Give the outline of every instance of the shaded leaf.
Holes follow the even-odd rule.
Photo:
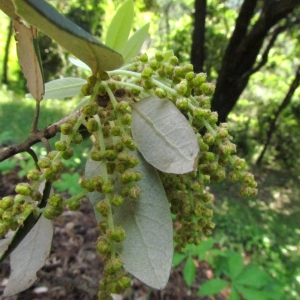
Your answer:
[[[71,63],[78,67],[82,68],[86,70],[91,71],[91,68],[83,62],[80,60],[70,57],[68,58]]]
[[[43,0],[13,0],[16,7],[16,13],[19,15],[30,24],[39,29],[59,43],[62,46],[89,66],[95,74],[99,70],[111,70],[119,68],[123,63],[123,59],[121,55],[108,47],[95,38],[80,27],[57,12],[55,8]]]
[[[231,288],[231,291],[229,300],[240,300],[240,298],[237,291],[233,285]]]
[[[66,78],[56,79],[45,84],[45,93],[43,99],[47,100],[48,99],[64,99],[68,97],[72,97],[80,95],[82,86],[86,83],[86,80],[80,78],[68,77],[64,77]],[[32,95],[28,95],[29,98]]]
[[[196,136],[190,124],[172,102],[153,96],[144,99],[133,105],[131,130],[133,138],[137,144],[139,150],[147,161],[156,168],[161,171],[167,173],[181,174],[191,172],[196,168],[198,161],[199,148]]]
[[[206,240],[201,242],[199,246],[196,247],[196,253],[193,254],[198,256],[199,260],[204,260],[206,256],[207,251],[210,250],[211,250],[215,243],[215,241],[213,238],[209,238]]]
[[[37,32],[36,28],[31,26],[30,28],[26,27],[23,23],[18,20],[14,20],[14,28],[16,32],[15,37],[17,41],[17,51],[19,63],[21,67],[23,73],[27,81],[27,87],[33,98],[39,101],[43,99],[44,89],[44,85],[42,69],[38,50],[37,39]]]
[[[195,279],[196,271],[196,267],[192,257],[190,256],[188,256],[186,262],[184,266],[183,273],[184,278],[186,283],[187,283],[188,287],[191,287],[192,284]]]
[[[124,59],[124,63],[128,63],[134,57],[138,55],[145,40],[147,38],[150,25],[150,23],[147,23],[135,32],[129,39],[126,43],[125,45],[120,52],[122,55]]]
[[[12,0],[0,0],[0,9],[11,18],[13,19],[17,19],[18,17],[15,12],[15,8],[13,4]]]
[[[270,294],[264,291],[262,291],[252,288],[244,287],[246,286],[235,285],[235,287],[243,296],[246,300],[254,300],[252,299],[259,300],[273,300],[272,293]]]
[[[155,169],[146,162],[138,152],[137,155],[141,163],[134,169],[142,173],[142,180],[136,184],[141,190],[141,196],[139,200],[125,199],[125,203],[120,207],[114,209],[114,224],[121,226],[126,230],[126,239],[119,245],[118,250],[125,269],[134,276],[151,287],[157,289],[161,289],[165,287],[169,278],[173,254],[173,233],[172,222],[169,204],[166,195],[159,177]],[[102,175],[101,170],[100,163],[88,159],[85,171],[85,176],[89,178],[98,175]],[[94,207],[104,196],[97,192],[89,193],[89,199]],[[95,211],[96,217],[98,221],[102,220],[101,216]],[[121,187],[116,187],[116,194]]]
[[[198,292],[198,295],[205,296],[213,295],[216,294],[220,293],[223,289],[229,285],[230,284],[226,281],[218,278],[216,278],[208,281],[201,285]]]
[[[179,265],[186,257],[186,255],[185,254],[177,253],[179,252],[174,252],[173,260],[172,264],[174,268],[175,267]]]
[[[120,52],[126,43],[128,39],[132,25],[134,15],[133,0],[127,0],[119,7],[114,16],[107,30],[106,38],[104,43],[109,47],[110,47],[116,51]]]
[[[242,271],[244,267],[243,258],[241,254],[236,252],[231,251],[227,251],[229,273],[231,280],[234,280]]]
[[[251,287],[259,288],[265,285],[270,281],[270,277],[266,272],[262,270],[258,267],[252,264],[248,264],[243,270],[234,280],[235,284],[243,285]]]
[[[11,274],[8,283],[4,291],[4,296],[11,296],[29,288],[37,279],[36,272],[44,266],[45,260],[49,255],[51,247],[53,234],[53,227],[51,221],[41,216],[39,220],[15,250],[10,254]]]

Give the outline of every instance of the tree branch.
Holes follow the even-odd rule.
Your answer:
[[[298,66],[295,76],[295,77],[286,95],[281,104],[275,112],[274,114],[274,118],[271,120],[268,131],[267,132],[267,137],[266,142],[262,151],[259,157],[256,162],[256,165],[261,165],[262,160],[267,149],[271,141],[272,136],[275,131],[276,127],[276,123],[282,111],[287,107],[290,102],[292,98],[294,93],[300,84],[300,66]]]
[[[44,139],[50,139],[54,137],[60,130],[60,125],[66,122],[71,118],[75,116],[79,116],[81,114],[80,110],[74,113],[47,127],[43,130],[41,130],[31,133],[29,137],[24,141],[18,144],[9,147],[0,152],[0,162],[19,153],[24,152],[29,150],[31,146],[40,142]]]

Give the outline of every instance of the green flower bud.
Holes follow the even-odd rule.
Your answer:
[[[88,84],[84,84],[81,89],[81,93],[85,96],[89,96],[91,95],[93,91],[93,87],[92,86]]]
[[[124,134],[121,138],[121,140],[128,149],[133,151],[134,150],[138,149],[137,148],[136,144],[132,138],[129,134]]]
[[[103,235],[107,230],[109,227],[109,225],[107,221],[103,221],[99,222],[97,227],[101,233],[102,231]]]
[[[38,191],[34,191],[31,196],[32,200],[38,202],[42,199],[42,194],[37,190]]]
[[[108,73],[102,70],[98,71],[96,75],[97,79],[99,79],[105,81],[109,79],[109,77]]]
[[[98,122],[93,118],[89,118],[87,122],[87,130],[91,133],[96,132],[98,129]]]
[[[38,161],[37,165],[38,163],[38,165],[41,169],[48,168],[51,166],[51,160],[49,158],[45,157],[46,158],[42,158]]]
[[[233,166],[235,169],[240,171],[245,169],[246,167],[246,162],[245,160],[240,158],[236,156],[233,156],[234,161]]]
[[[202,195],[201,200],[202,198],[203,202],[207,203],[213,200],[214,196],[213,194],[206,192]]]
[[[240,191],[240,195],[244,197],[253,197],[257,196],[258,190],[255,188],[250,187],[246,186],[243,186]]]
[[[9,196],[5,196],[7,197],[2,198],[0,202],[0,208],[4,210],[5,210],[13,206],[14,205],[14,201],[13,197]]]
[[[57,156],[59,152],[57,151],[50,151],[47,155],[50,160],[53,160],[56,156],[56,154]],[[50,162],[49,167],[51,163],[52,162]]]
[[[2,222],[0,219],[0,236],[3,236],[7,234],[9,230],[9,227],[6,222]]]
[[[126,151],[123,151],[119,153],[117,157],[118,160],[123,162],[127,162],[129,160],[129,156]]]
[[[44,212],[44,217],[50,220],[62,214],[63,210],[63,208],[62,207],[58,207],[46,206],[46,208]]]
[[[119,286],[123,289],[125,290],[125,289],[129,288],[131,284],[131,280],[129,276],[125,275],[123,275],[119,280],[118,278],[117,285]]]
[[[141,78],[145,79],[149,79],[153,74],[153,69],[149,68],[147,68],[143,70],[141,74]]]
[[[212,95],[213,94],[215,90],[215,86],[214,84],[205,82],[206,83],[202,83],[200,86],[200,89],[202,93],[208,96]]]
[[[11,211],[6,210],[6,212],[5,210],[2,214],[2,220],[9,223],[13,218],[13,215]]]
[[[188,98],[183,98],[181,99],[177,99],[176,101],[176,105],[180,110],[184,111],[188,110],[189,100]]]
[[[105,154],[105,158],[110,161],[114,161],[117,157],[117,153],[113,150],[106,150]]]
[[[121,120],[122,124],[126,125],[130,125],[132,121],[132,115],[127,113],[128,114],[123,115],[121,118]]]
[[[142,87],[146,90],[151,90],[154,86],[153,82],[149,79],[146,79],[142,81]]]
[[[123,173],[128,169],[128,165],[126,163],[118,162],[115,164],[115,171],[119,173]]]
[[[174,70],[174,66],[170,64],[166,64],[168,65],[165,65],[164,69],[164,73],[168,76],[171,77],[173,74]]]
[[[63,199],[61,195],[57,194],[50,196],[48,199],[47,203],[51,206],[56,208],[64,206],[63,205]]]
[[[111,258],[106,264],[104,268],[104,274],[106,274],[110,275],[114,274],[121,269],[123,264],[119,259],[115,258]]]
[[[169,59],[169,63],[174,66],[178,64],[178,58],[175,56],[171,56]]]
[[[103,193],[107,193],[106,194],[113,192],[114,188],[114,185],[112,181],[108,181],[108,182],[103,183],[102,188]]]
[[[218,128],[217,131],[217,137],[219,137],[221,139],[228,137],[228,130],[224,128]]]
[[[161,88],[156,88],[155,91],[155,95],[160,98],[165,98],[167,94],[165,90]]]
[[[55,147],[57,151],[65,151],[67,149],[67,145],[66,141],[59,141],[55,142]]]
[[[124,229],[122,227],[118,226],[117,226],[113,229],[111,229],[107,230],[107,236],[109,240],[116,242],[121,242],[126,238],[126,234]]]
[[[96,83],[97,81],[97,77],[94,75],[92,75],[88,77],[87,81],[89,85],[93,87]]]
[[[104,158],[103,157],[100,152],[101,151],[96,150],[92,150],[90,153],[90,156],[92,160],[96,161],[100,161]]]
[[[218,119],[218,113],[216,112],[211,112],[210,117],[209,115],[208,120],[209,124],[213,125],[217,123]],[[227,134],[228,136],[228,133]]]
[[[40,177],[40,171],[35,169],[36,170],[30,170],[27,175],[27,178],[32,181],[38,181]]]
[[[110,208],[108,204],[103,200],[101,200],[101,202],[100,200],[96,206],[96,209],[98,213],[100,213],[103,217],[107,217],[110,211]]]
[[[161,64],[159,62],[155,61],[151,61],[149,65],[152,70],[155,71],[159,69]]]
[[[126,112],[129,107],[129,103],[126,101],[121,101],[117,104],[117,108],[116,106],[117,110],[118,110],[122,112]]]
[[[110,244],[106,239],[102,237],[97,240],[96,248],[98,252],[99,253],[103,255],[108,254],[110,251]]]
[[[68,135],[72,133],[73,126],[71,124],[67,123],[63,123],[60,127],[60,130],[63,135]]]
[[[145,53],[140,56],[140,61],[143,63],[147,63],[148,61],[148,55]]]
[[[155,59],[159,62],[163,61],[164,57],[164,54],[161,52],[159,51],[155,53]]]
[[[95,189],[93,180],[85,178],[81,178],[83,179],[80,182],[80,186],[84,189],[89,190],[87,191],[91,192],[95,191]]]
[[[62,162],[60,161],[58,161],[54,163],[50,166],[50,170],[57,173],[61,172],[64,168],[64,166]]]
[[[112,136],[121,136],[121,130],[120,126],[115,126],[111,128],[111,132],[110,130]]]
[[[74,134],[72,140],[75,144],[79,144],[82,143],[83,139],[82,133],[81,135],[78,131],[77,133]]]
[[[32,190],[29,184],[27,183],[19,183],[16,187],[15,189],[16,193],[24,196],[30,196],[32,192]]]
[[[133,181],[137,181],[141,180],[141,174],[142,173],[131,170],[127,170],[121,175],[121,179],[122,183],[128,183]]]
[[[128,196],[134,199],[138,199],[140,197],[141,191],[139,187],[135,186],[134,186],[130,188],[128,192]]]
[[[117,207],[121,206],[124,202],[124,198],[120,195],[116,195],[118,194],[114,195],[112,199],[111,200],[111,204]]]
[[[70,118],[69,118],[67,122],[68,123],[73,126],[77,123],[78,119],[79,118],[75,116]]]
[[[208,145],[213,145],[215,142],[215,137],[210,133],[206,133],[203,137],[203,141]]]
[[[113,162],[107,162],[107,173],[111,175],[113,175],[115,171],[115,166],[117,165]]]
[[[73,150],[71,148],[67,148],[66,150],[62,152],[62,158],[66,160],[70,159],[74,154]]]
[[[102,193],[102,186],[104,182],[104,181],[103,177],[99,175],[100,176],[96,176],[92,178],[91,183],[93,187],[93,189],[101,193]]]
[[[104,85],[100,85],[98,89],[97,94],[100,96],[105,96],[107,93],[106,89]]]
[[[202,83],[204,83],[206,80],[207,75],[204,73],[200,73],[198,74],[197,74],[195,78],[194,77],[193,82],[194,86],[196,86],[200,87]]]
[[[115,93],[118,89],[118,85],[114,82],[108,82],[108,86],[113,93]]]
[[[135,156],[129,156],[127,162],[128,162],[128,166],[131,168],[133,168],[138,165],[139,161],[137,157]]]
[[[206,228],[203,228],[203,233],[205,236],[209,236],[212,235],[212,230],[208,228],[204,227]]]

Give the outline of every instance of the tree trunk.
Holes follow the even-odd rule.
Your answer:
[[[192,38],[191,61],[194,67],[194,72],[198,73],[203,71],[204,62],[205,58],[205,23],[206,13],[207,1],[205,0],[195,0],[194,26],[194,29]]]
[[[242,7],[236,22],[235,29],[226,50],[217,82],[215,93],[212,100],[212,110],[217,111],[219,115],[219,122],[225,122],[228,115],[235,105],[237,101],[247,84],[254,68],[258,55],[271,28],[281,20],[287,17],[296,7],[300,7],[300,0],[282,0],[278,1],[274,0],[265,0],[263,8],[259,18],[249,31],[251,20],[254,14],[258,0],[244,0]]]

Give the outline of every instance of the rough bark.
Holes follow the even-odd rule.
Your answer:
[[[194,71],[198,73],[203,71],[204,62],[205,58],[205,22],[206,14],[207,0],[195,0],[194,24],[194,29],[192,38],[191,61],[194,67]]]
[[[300,0],[282,0],[278,1],[274,0],[265,1],[260,16],[254,25],[250,29],[250,23],[256,8],[257,0],[245,0],[242,6],[238,17],[236,21],[235,29],[227,47],[223,60],[216,86],[216,90],[212,102],[212,110],[217,111],[219,115],[219,122],[225,122],[228,115],[235,105],[239,97],[245,88],[248,82],[255,64],[264,42],[270,31],[279,21],[287,17],[295,8],[300,7]]]

